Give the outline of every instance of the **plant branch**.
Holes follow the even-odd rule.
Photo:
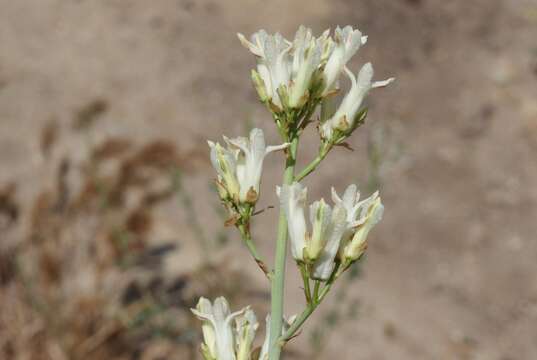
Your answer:
[[[295,177],[295,181],[299,182],[300,181],[316,169],[317,167],[326,156],[329,152],[333,146],[331,143],[325,143],[323,142],[320,147],[319,152],[319,153],[316,158],[312,161]]]
[[[249,227],[249,222],[246,224],[238,224],[237,227],[239,229],[242,238],[250,253],[256,262],[259,267],[270,281],[272,278],[272,274],[269,269],[262,257],[259,253],[256,246],[253,241]]]
[[[304,292],[307,303],[308,304],[312,303],[312,298],[310,286],[308,273],[305,264],[300,264],[300,270],[304,286]]]
[[[324,287],[319,294],[317,298],[314,298],[312,302],[306,307],[298,318],[296,318],[287,331],[281,336],[279,341],[282,346],[291,339],[315,310],[322,302],[324,298],[327,295],[332,285],[329,281]],[[317,282],[315,287],[318,292],[318,286],[319,282]]]

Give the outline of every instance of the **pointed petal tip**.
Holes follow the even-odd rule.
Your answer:
[[[253,44],[249,41],[247,39],[242,33],[238,33],[236,34],[240,42],[245,48],[250,49]]]
[[[372,87],[375,88],[385,87],[389,85],[395,81],[395,79],[396,78],[392,77],[382,81],[377,81],[372,84]]]

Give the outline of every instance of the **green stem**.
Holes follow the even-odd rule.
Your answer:
[[[309,317],[322,302],[330,290],[333,283],[336,279],[336,273],[339,268],[340,264],[337,264],[330,277],[324,286],[320,291],[321,281],[315,281],[314,292],[314,297],[311,303],[309,303],[302,313],[293,323],[289,328],[280,338],[278,342],[282,346],[294,336],[295,334]]]
[[[262,270],[269,280],[272,278],[272,275],[268,268],[268,267],[262,257],[259,253],[254,243],[249,229],[249,225],[241,224],[236,226],[239,230],[242,238],[250,253],[258,265],[261,270]]]
[[[280,210],[278,229],[278,234],[275,253],[274,275],[272,279],[271,298],[271,317],[269,339],[270,348],[269,353],[269,360],[279,360],[282,348],[278,340],[282,334],[284,295],[285,270],[287,243],[287,221],[284,212]],[[292,184],[294,177],[294,169],[296,160],[296,156],[298,144],[298,138],[294,135],[291,140],[291,144],[287,153],[286,165],[283,180],[283,184]]]
[[[282,345],[284,344],[293,337],[293,336],[300,328],[309,317],[314,311],[318,305],[315,301],[305,308],[301,314],[295,320],[288,329],[285,334],[281,335],[280,342]]]
[[[280,338],[279,342],[282,346],[293,337],[296,333],[310,316],[321,303],[329,291],[331,287],[331,283],[327,283],[325,287],[321,291],[317,299],[316,298],[306,307],[298,318],[296,318],[289,328]],[[318,291],[318,283],[316,283],[316,290]]]
[[[299,182],[300,181],[316,169],[316,168],[326,156],[332,147],[332,145],[330,144],[322,143],[322,144],[319,150],[319,153],[315,159],[311,162],[295,177],[295,181]]]
[[[318,280],[315,281],[314,292],[314,299],[318,299],[319,295],[319,291],[321,282]]]
[[[307,270],[304,263],[300,265],[300,270],[302,277],[304,288],[304,292],[307,303],[308,304],[312,303],[311,291],[310,287],[309,278]]]

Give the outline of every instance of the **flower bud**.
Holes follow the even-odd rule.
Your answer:
[[[252,348],[253,340],[254,340],[256,331],[259,325],[256,316],[252,310],[248,309],[243,316],[236,318],[236,330],[237,340],[236,338],[237,346],[237,360],[250,360],[250,355]]]
[[[190,309],[202,322],[202,328],[204,343],[200,346],[205,360],[249,360],[253,341],[258,327],[258,323],[254,313],[247,307],[239,311],[231,313],[228,302],[224,297],[218,297],[212,305],[209,300],[201,297],[195,309]],[[233,328],[233,321],[235,321],[235,328]]]
[[[263,131],[260,129],[253,129],[250,133],[249,138],[239,137],[232,139],[225,137],[224,138],[228,148],[223,148],[220,144],[209,141],[209,145],[211,149],[211,162],[218,174],[217,187],[220,196],[224,201],[229,199],[236,203],[245,203],[254,204],[257,200],[259,196],[259,189],[264,159],[266,155],[271,152],[284,149],[290,145],[287,143],[276,146],[266,146]]]
[[[299,30],[297,31],[293,45],[293,51],[292,74],[291,72],[292,81],[290,85],[289,104],[290,108],[297,108],[301,107],[307,102],[313,74],[319,65],[321,60],[321,44],[313,37],[311,29],[300,26]]]
[[[326,242],[317,260],[314,264],[312,278],[322,281],[326,281],[330,278],[335,267],[335,259],[339,249],[342,238],[347,226],[346,217],[346,211],[344,207],[336,205],[331,215],[329,229],[326,234]]]
[[[322,138],[329,140],[333,137],[335,131],[346,133],[352,132],[355,128],[355,124],[359,114],[360,107],[370,89],[380,87],[385,87],[395,80],[392,78],[382,81],[372,82],[373,72],[372,64],[368,63],[361,68],[356,78],[348,68],[344,67],[345,73],[351,81],[351,88],[342,101],[338,109],[333,116],[322,125],[320,129]]]
[[[333,44],[333,49],[327,58],[326,64],[324,68],[325,88],[322,95],[325,96],[333,91],[336,87],[338,78],[343,69],[352,56],[358,51],[361,46],[365,44],[367,40],[367,36],[363,36],[359,30],[354,30],[350,25],[342,29],[337,27],[335,31],[335,44]]]
[[[343,249],[342,255],[344,261],[352,262],[360,258],[367,248],[367,236],[370,231],[382,218],[384,208],[381,202],[380,198],[376,197],[367,207],[365,216],[362,224],[358,226],[352,238]]]
[[[223,148],[220,144],[208,141],[209,146],[211,149],[210,155],[212,164],[218,174],[218,178],[216,183],[219,194],[222,199],[226,199],[228,197],[235,200],[239,198],[239,185],[236,173],[236,154],[232,150]]]
[[[296,182],[291,185],[284,184],[281,188],[277,187],[277,195],[279,196],[281,208],[285,214],[288,226],[288,231],[291,242],[291,251],[293,258],[297,261],[304,261],[304,249],[305,247],[307,230],[304,211],[307,194],[307,188],[302,186],[300,183]]]
[[[305,257],[307,261],[313,262],[319,257],[326,243],[330,224],[331,210],[330,206],[325,203],[324,199],[314,202],[310,207],[310,220],[312,224],[312,233],[306,244],[305,251]]]
[[[266,102],[270,100],[265,83],[259,74],[256,70],[252,70],[251,73],[251,78],[255,88],[258,94],[259,98],[262,102]]]

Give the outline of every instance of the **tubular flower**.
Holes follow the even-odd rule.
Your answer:
[[[361,69],[356,77],[347,67],[344,67],[344,71],[351,81],[351,89],[345,96],[335,114],[321,126],[321,136],[325,139],[331,139],[334,131],[338,130],[345,133],[354,129],[356,124],[357,117],[360,108],[368,92],[373,88],[385,87],[394,81],[394,77],[383,81],[372,82],[373,74],[373,68],[371,63],[366,63]]]
[[[331,223],[326,237],[324,241],[325,243],[317,260],[314,264],[312,277],[315,279],[325,281],[329,279],[335,266],[335,259],[339,249],[342,236],[346,228],[346,211],[343,207],[335,206],[331,218]]]
[[[311,29],[310,30],[301,25],[296,34],[293,44],[293,54],[291,78],[292,80],[289,93],[289,107],[294,108],[300,107],[308,100],[309,94],[309,90],[313,74],[320,64],[322,47],[321,41],[314,38]]]
[[[304,261],[304,250],[306,243],[306,234],[307,230],[304,211],[307,195],[307,188],[302,186],[300,183],[296,182],[291,185],[283,185],[283,187],[277,187],[277,194],[280,199],[280,205],[286,215],[288,226],[288,231],[291,242],[291,252],[294,259],[298,261]]]
[[[218,176],[217,182],[220,194],[223,199],[230,198],[234,201],[254,203],[258,200],[260,182],[264,160],[265,156],[271,152],[284,149],[290,145],[287,143],[276,146],[266,146],[263,131],[256,128],[251,131],[249,138],[239,137],[232,139],[224,137],[227,147],[226,149],[219,145],[209,141],[209,145],[211,149],[211,159],[213,167],[216,169]]]
[[[312,34],[311,29],[301,26],[296,33],[293,42],[288,41],[280,34],[269,35],[266,31],[261,30],[251,36],[250,42],[242,34],[238,34],[239,39],[243,45],[255,55],[257,60],[257,69],[252,72],[252,78],[256,89],[261,100],[271,102],[279,111],[288,107],[294,108],[301,107],[308,99],[313,76],[321,63],[321,57],[327,55],[329,40],[327,31],[317,40]]]
[[[232,321],[247,312],[248,308],[232,313],[230,312],[229,305],[226,299],[222,297],[217,298],[212,305],[208,299],[201,297],[196,308],[190,310],[203,322],[202,327],[204,342],[202,345],[202,352],[206,360],[237,360],[235,353],[235,334],[232,325]]]
[[[256,331],[259,326],[256,316],[252,310],[248,309],[243,316],[236,318],[236,342],[237,360],[250,360],[250,355],[252,350],[252,346],[255,336]]]
[[[207,141],[210,148],[210,154],[211,162],[217,173],[217,188],[222,199],[224,199],[228,197],[234,199],[238,199],[239,191],[239,183],[237,177],[237,160],[238,154],[236,150],[222,147],[219,143],[215,143],[211,141]]]
[[[252,70],[252,77],[257,91],[262,101],[271,101],[277,108],[282,108],[282,103],[278,94],[278,89],[282,86],[287,85],[290,79],[290,70],[289,53],[292,47],[291,43],[285,39],[278,33],[270,36],[264,29],[252,34],[250,42],[240,32],[238,35],[240,42],[255,55],[257,60],[257,70]]]
[[[342,29],[338,26],[335,31],[335,45],[333,49],[330,53],[323,71],[323,73],[325,84],[323,94],[324,96],[334,90],[339,76],[344,67],[350,59],[359,49],[363,45],[367,42],[367,36],[363,36],[361,32],[358,29],[354,30],[351,26],[347,26]]]
[[[339,253],[341,260],[345,262],[351,262],[357,260],[364,252],[367,246],[367,236],[369,232],[382,218],[384,208],[380,199],[378,191],[360,202],[360,194],[357,189],[357,185],[351,184],[345,191],[342,200],[332,187],[332,198],[335,204],[339,204],[347,210],[347,227],[345,231]]]
[[[331,274],[342,236],[346,228],[346,210],[340,206],[335,206],[333,210],[322,199],[313,203],[310,207],[310,221],[312,225],[312,232],[307,231],[304,210],[306,200],[307,188],[296,182],[290,185],[285,185],[277,190],[282,208],[286,215],[291,242],[292,254],[296,261],[312,263],[314,279],[327,280]]]

